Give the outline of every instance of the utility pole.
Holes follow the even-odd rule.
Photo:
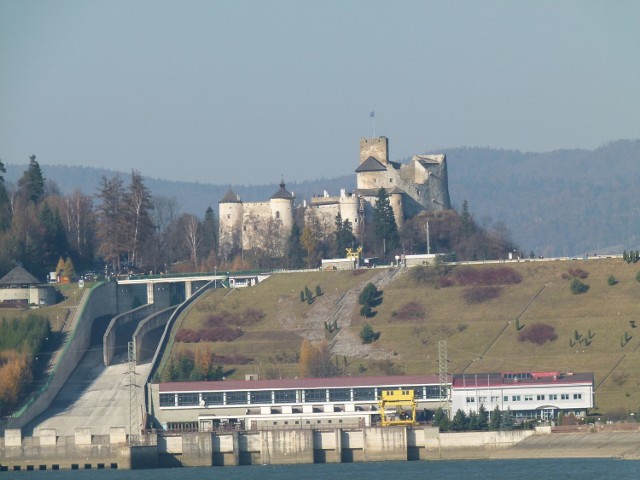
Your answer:
[[[448,363],[449,361],[447,357],[447,340],[440,340],[438,344],[438,351],[439,355],[438,359],[439,367],[439,397],[441,405],[444,399],[446,400],[448,396]]]
[[[128,376],[129,398],[129,429],[128,444],[133,446],[133,433],[136,432],[136,434],[139,438],[140,431],[137,418],[138,403],[137,400],[137,387],[136,378],[139,374],[135,370],[136,364],[134,342],[128,342],[128,371],[124,373]]]

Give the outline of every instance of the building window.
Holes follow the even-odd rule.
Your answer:
[[[533,395],[525,395],[524,398],[525,401],[533,401]]]
[[[275,403],[296,403],[296,390],[274,390],[274,397]]]
[[[494,403],[498,403],[499,401],[499,396],[491,396],[491,402]]]
[[[369,400],[374,401],[376,400],[375,388],[353,388],[353,401],[365,401]]]
[[[271,390],[266,391],[250,391],[250,400],[251,404],[268,404],[272,403],[272,399]]]
[[[549,394],[549,400],[557,400],[557,394]]]
[[[417,399],[424,399],[424,390],[422,386],[410,386],[406,388],[414,391],[414,398]]]
[[[569,394],[561,394],[561,400],[569,400]]]
[[[473,397],[466,397],[466,403],[475,403],[475,398]]]
[[[545,396],[544,394],[541,394],[537,395],[537,400],[545,400]]]
[[[280,218],[280,212],[278,211],[276,211],[275,218],[278,219]]]
[[[487,402],[487,397],[485,396],[480,396],[478,399],[478,403],[483,404]]]
[[[203,393],[202,398],[205,403],[205,405],[222,405],[223,403],[224,398],[223,397],[223,393]]]
[[[578,393],[574,394],[573,393],[573,398],[574,400],[578,400],[582,398],[582,394]]]
[[[230,219],[231,215],[229,214],[227,214],[227,219]]]
[[[504,402],[508,402],[508,396],[504,395],[506,396],[503,396],[503,400]]]
[[[160,407],[174,407],[175,405],[175,394],[171,393],[172,394],[161,393],[159,399],[160,403]]]
[[[351,392],[349,388],[336,388],[334,389],[329,389],[329,401],[333,402],[338,401],[351,401]]]
[[[232,405],[247,404],[247,392],[228,392],[227,395],[227,402],[226,400],[227,405]]]
[[[196,393],[180,393],[176,396],[178,396],[178,406],[197,406],[199,402],[199,395]]]
[[[326,389],[310,389],[304,391],[305,401],[307,403],[326,402]]]
[[[519,395],[513,395],[512,397],[512,401],[521,401],[521,396]]]

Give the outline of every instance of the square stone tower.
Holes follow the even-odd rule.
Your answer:
[[[373,157],[385,166],[388,165],[389,150],[388,149],[388,137],[377,137],[375,138],[360,138],[360,164],[366,161],[369,157]]]

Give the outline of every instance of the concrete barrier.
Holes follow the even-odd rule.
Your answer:
[[[149,316],[140,322],[133,335],[133,339],[136,361],[141,361],[141,354],[142,346],[145,336],[151,331],[161,327],[166,326],[174,311],[176,310],[177,306],[173,306],[157,312]]]
[[[7,421],[7,429],[21,428],[47,409],[68,378],[76,367],[90,345],[92,327],[95,319],[107,315],[115,315],[116,295],[116,287],[114,282],[107,282],[93,286],[90,290],[85,291],[71,321],[75,327],[70,333],[70,337],[62,351],[58,362],[44,386],[17,412]]]

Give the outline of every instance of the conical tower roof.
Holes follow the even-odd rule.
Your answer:
[[[279,189],[275,194],[271,196],[271,199],[281,199],[292,200],[295,198],[294,197],[291,193],[286,190],[284,180],[282,180],[280,184],[280,188]]]
[[[239,196],[229,187],[227,191],[219,203],[242,203]]]

